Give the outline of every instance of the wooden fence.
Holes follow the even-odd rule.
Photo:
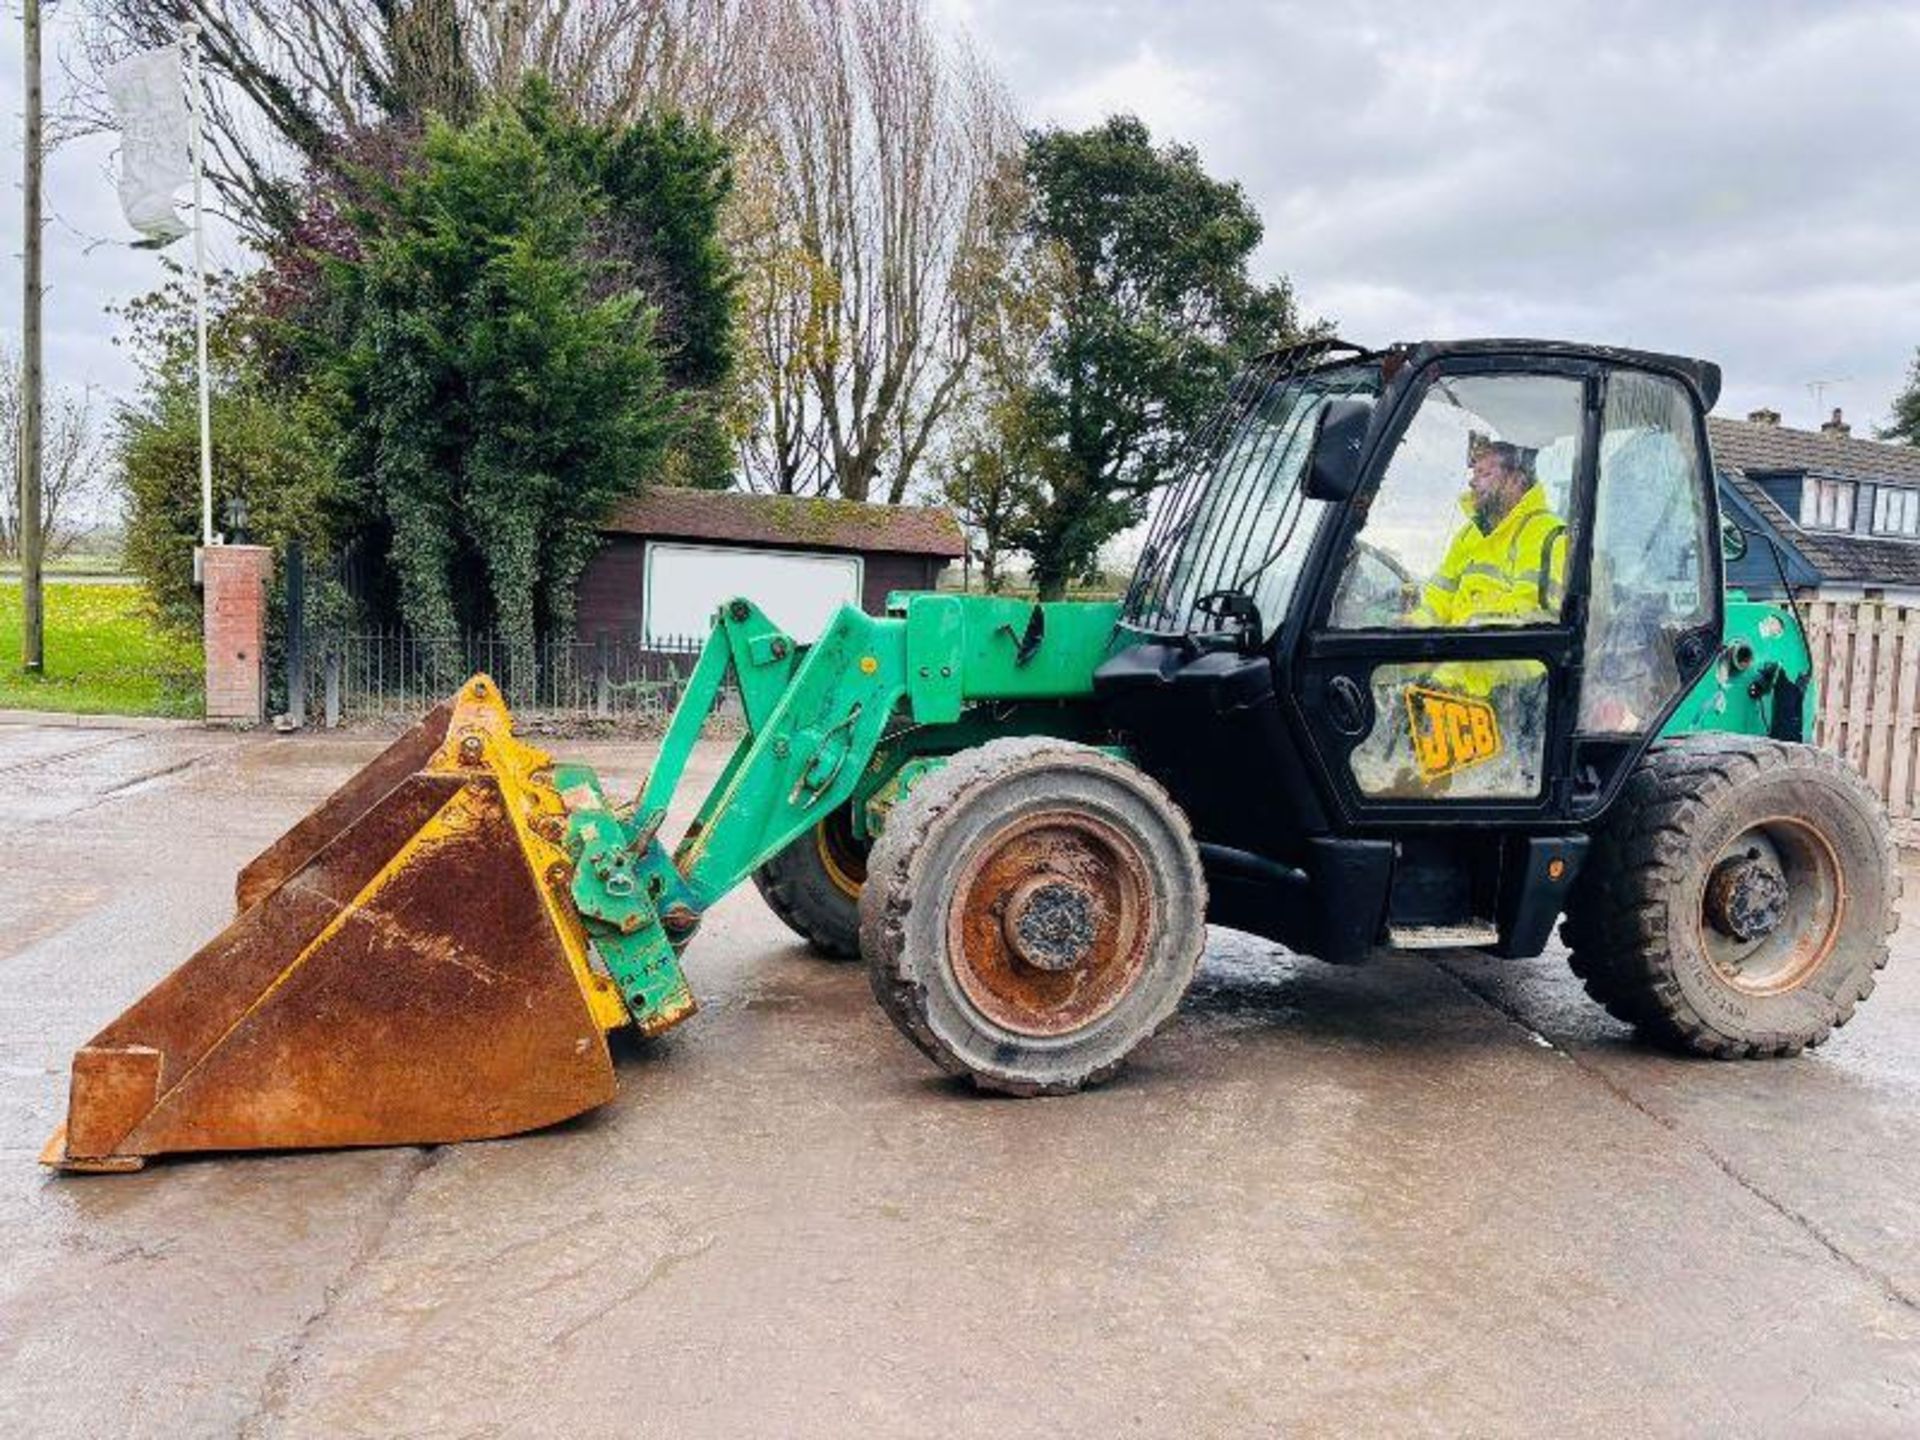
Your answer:
[[[1814,737],[1817,744],[1841,756],[1867,779],[1885,802],[1902,844],[1920,845],[1920,641],[1920,607],[1871,602],[1811,601],[1800,604],[1809,637],[1819,694]]]

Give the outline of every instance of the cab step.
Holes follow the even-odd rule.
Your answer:
[[[1387,940],[1390,948],[1404,950],[1470,949],[1494,945],[1499,942],[1499,928],[1490,922],[1476,921],[1464,924],[1417,926],[1389,926]]]

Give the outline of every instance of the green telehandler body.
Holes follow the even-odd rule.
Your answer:
[[[1201,958],[1207,922],[1249,930],[1337,964],[1389,949],[1474,948],[1517,959],[1542,952],[1559,917],[1573,968],[1596,999],[1655,1043],[1725,1057],[1795,1054],[1848,1019],[1885,961],[1898,883],[1883,813],[1860,779],[1808,744],[1815,697],[1806,638],[1791,609],[1722,592],[1723,535],[1703,420],[1719,389],[1715,367],[1675,357],[1530,340],[1420,344],[1370,352],[1325,339],[1268,355],[1239,380],[1184,477],[1163,495],[1126,597],[1096,604],[935,593],[895,595],[880,617],[847,606],[803,645],[743,597],[721,608],[639,797],[616,801],[587,767],[557,763],[517,738],[493,684],[477,676],[242,872],[234,924],[76,1054],[68,1120],[42,1158],[65,1169],[128,1169],[166,1151],[433,1142],[510,1134],[601,1104],[615,1089],[605,1032],[627,1022],[654,1034],[696,1009],[682,961],[711,905],[751,877],[779,916],[827,956],[864,959],[878,1002],[907,1038],[946,1070],[1003,1093],[1064,1093],[1106,1077],[1174,1011]],[[683,836],[662,835],[702,725],[721,703],[737,711],[741,736]]]

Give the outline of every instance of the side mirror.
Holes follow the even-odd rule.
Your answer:
[[[1308,499],[1339,502],[1351,498],[1359,486],[1361,475],[1361,452],[1372,414],[1372,401],[1347,398],[1330,400],[1321,409],[1317,422],[1303,490]]]
[[[1738,562],[1746,556],[1748,549],[1748,538],[1744,529],[1731,519],[1723,518],[1721,528],[1723,556],[1726,562]]]

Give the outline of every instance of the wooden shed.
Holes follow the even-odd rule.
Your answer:
[[[603,545],[589,564],[578,590],[578,633],[584,641],[603,636],[670,646],[704,635],[714,608],[735,594],[750,597],[799,640],[811,640],[839,604],[851,601],[877,614],[891,590],[933,589],[946,565],[964,554],[963,535],[953,515],[943,508],[873,505],[842,500],[656,487],[619,505],[603,528]]]

